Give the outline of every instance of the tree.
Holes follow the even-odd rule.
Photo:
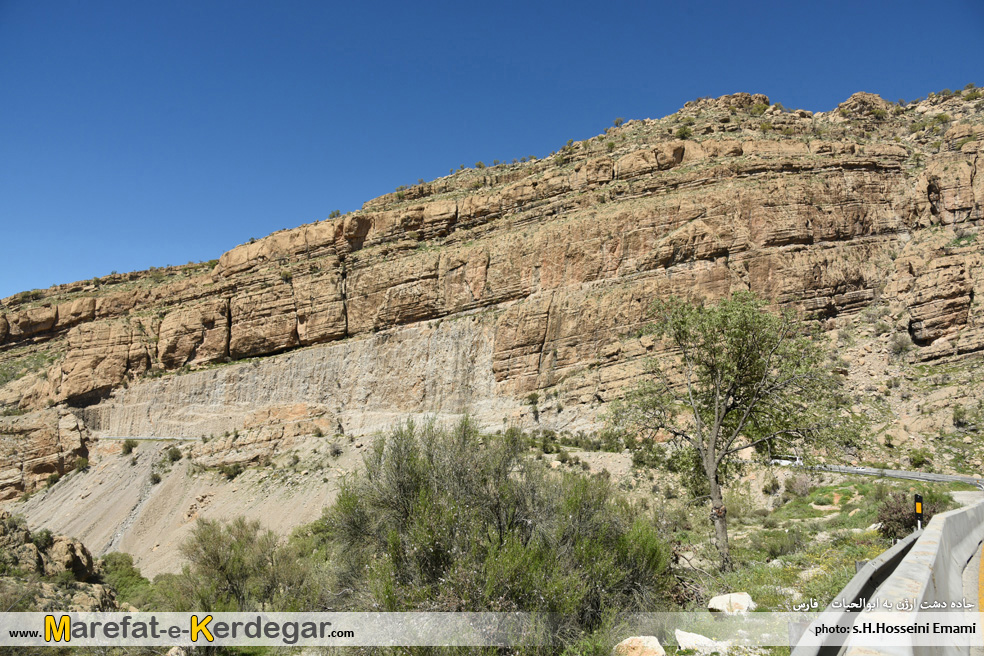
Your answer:
[[[714,306],[691,304],[675,297],[653,304],[654,322],[646,330],[669,343],[671,358],[649,363],[650,378],[631,391],[614,414],[636,430],[640,443],[651,443],[659,434],[670,439],[706,481],[722,570],[730,569],[726,511],[722,494],[729,465],[739,451],[752,448],[767,454],[779,443],[790,448],[809,442],[816,444],[859,431],[858,420],[842,409],[837,393],[838,380],[826,365],[827,352],[815,331],[812,335],[790,312],[771,313],[764,302],[750,292],[740,292]]]

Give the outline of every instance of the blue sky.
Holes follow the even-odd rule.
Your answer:
[[[763,93],[791,108],[828,110],[857,90],[872,91],[892,100],[983,82],[984,6],[979,0],[782,2],[374,2],[366,3],[173,0],[168,2],[0,0],[0,296],[105,274],[210,259],[248,239],[359,208],[364,201],[402,185],[441,176],[462,164],[545,155],[571,140],[600,134],[616,118],[658,117],[674,112],[688,99],[744,91]]]

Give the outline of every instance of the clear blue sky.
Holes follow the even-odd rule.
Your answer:
[[[434,179],[463,164],[550,153],[566,142],[598,135],[617,118],[661,117],[697,97],[744,91],[764,93],[788,107],[827,110],[860,89],[894,100],[984,81],[984,4],[980,0],[764,2],[384,2],[170,0],[166,2],[0,0],[0,296],[105,274],[210,259],[247,239],[358,208],[368,199],[421,179]]]

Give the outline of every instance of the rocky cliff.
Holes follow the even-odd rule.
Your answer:
[[[657,353],[660,345],[638,334],[651,299],[670,294],[715,298],[747,288],[820,321],[831,333],[858,324],[860,312],[884,307],[885,340],[897,333],[898,355],[908,366],[978,356],[984,349],[984,325],[976,296],[983,291],[984,107],[979,92],[971,89],[902,106],[859,92],[831,112],[790,111],[760,95],[740,94],[695,101],[663,119],[630,121],[589,140],[568,144],[548,158],[466,170],[369,201],[359,212],[289,230],[232,249],[214,262],[119,275],[4,298],[0,326],[0,402],[10,416],[0,419],[4,448],[0,498],[35,489],[49,472],[72,467],[66,453],[83,450],[88,434],[198,436],[244,431],[200,445],[200,457],[216,462],[234,450],[239,458],[255,459],[286,439],[319,432],[367,433],[405,415],[471,413],[489,427],[508,421],[572,430],[591,428],[606,403],[640,375],[645,357]],[[75,420],[79,445],[50,437]]]

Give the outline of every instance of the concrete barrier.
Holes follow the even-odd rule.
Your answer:
[[[888,579],[915,544],[922,531],[918,531],[903,539],[881,554],[864,565],[837,596],[837,601],[841,604],[841,608],[828,607],[822,614],[820,618],[804,628],[804,634],[813,635],[814,624],[822,623],[828,625],[842,625],[853,624],[849,616],[856,614],[858,610],[848,610],[843,607],[871,598],[878,588]],[[815,646],[795,646],[790,656],[835,656],[843,651],[844,647],[838,644],[839,640],[832,638],[826,644]]]
[[[963,598],[962,574],[966,565],[975,554],[984,536],[984,501],[972,506],[943,513],[934,517],[892,573],[870,599],[879,607],[883,601],[896,607],[903,601],[914,602],[912,611],[894,611],[911,616],[912,623],[918,621],[921,605],[942,602],[950,603]],[[912,645],[904,647],[881,646],[877,647],[851,645],[849,640],[844,652],[848,656],[869,656],[875,654],[898,656],[918,656],[943,653],[967,653],[968,649],[942,644],[930,647]]]
[[[962,599],[964,594],[962,576],[967,563],[974,557],[984,537],[984,500],[974,505],[934,516],[925,529],[906,538],[864,566],[837,597],[837,601],[852,603],[864,598],[876,608],[897,607],[904,601],[912,604],[912,610],[894,612],[910,616],[904,623],[916,623],[921,612],[941,612],[937,610],[923,611],[920,606],[940,602],[950,603]],[[871,656],[876,655],[903,656],[919,656],[942,653],[953,654],[969,652],[968,648],[941,644],[930,647],[914,645],[902,646],[880,646],[852,645],[850,639],[839,647],[834,640],[819,646],[795,646],[791,656]],[[829,607],[807,630],[817,623],[851,625],[861,616],[858,612]],[[978,599],[969,600],[976,606]]]

